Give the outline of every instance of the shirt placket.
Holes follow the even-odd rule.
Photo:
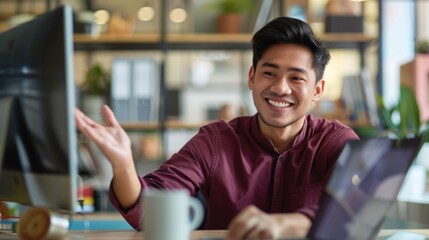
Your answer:
[[[271,213],[277,213],[281,212],[282,204],[283,189],[282,187],[283,171],[282,171],[284,163],[284,156],[282,155],[277,158],[276,165],[274,169],[273,190],[272,200],[271,209]]]

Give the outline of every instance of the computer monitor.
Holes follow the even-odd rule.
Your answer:
[[[73,114],[75,102],[73,71],[73,47],[72,10],[70,6],[63,6],[43,14],[25,23],[0,33],[0,200],[14,202],[32,206],[41,206],[68,211],[73,211],[77,205],[77,147],[76,132]]]

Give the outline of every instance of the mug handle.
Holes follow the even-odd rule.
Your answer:
[[[202,203],[198,200],[196,198],[190,197],[190,202],[189,200],[190,207],[193,211],[192,219],[191,220],[190,224],[191,230],[194,230],[202,223],[204,215],[204,211]]]

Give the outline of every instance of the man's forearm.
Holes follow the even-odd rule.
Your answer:
[[[128,209],[132,207],[140,198],[141,189],[141,185],[137,174],[134,167],[128,167],[130,168],[123,169],[116,171],[114,169],[113,186],[114,191],[121,205],[124,209]]]

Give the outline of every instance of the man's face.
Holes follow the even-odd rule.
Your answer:
[[[311,51],[301,45],[293,44],[278,44],[270,47],[263,55],[257,64],[256,70],[252,67],[250,68],[248,86],[252,92],[254,103],[258,111],[262,124],[269,126],[269,127],[282,128],[292,125],[300,128],[304,121],[304,117],[309,111],[313,101],[318,101],[323,91],[324,85],[324,80],[320,80],[316,85],[316,78],[314,69],[312,67],[312,55]]]

